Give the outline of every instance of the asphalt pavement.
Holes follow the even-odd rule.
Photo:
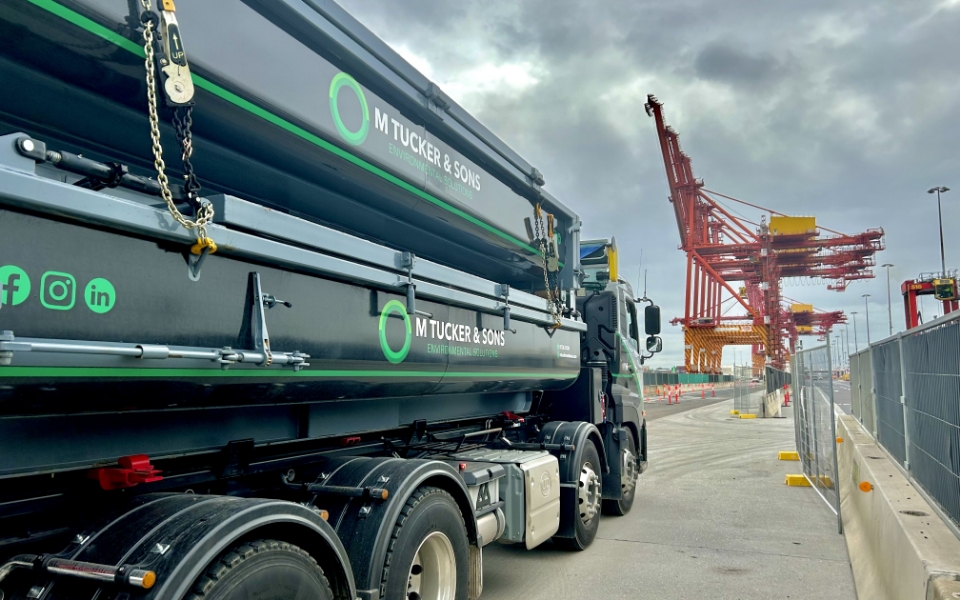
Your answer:
[[[668,409],[647,405],[651,460],[649,470],[641,476],[633,511],[625,517],[603,517],[596,542],[584,552],[563,551],[548,543],[527,552],[521,545],[506,546],[495,544],[484,549],[484,600],[630,599],[795,600],[855,600],[855,594],[844,538],[836,532],[836,518],[811,488],[792,488],[784,485],[784,474],[798,471],[799,463],[777,461],[777,451],[794,449],[794,422],[789,408],[784,419],[739,419],[729,415],[733,400],[724,400],[719,398],[687,398]]]
[[[833,380],[834,400],[835,404],[846,414],[852,414],[851,401],[851,385],[849,381]]]
[[[671,401],[669,405],[666,399],[661,399],[657,397],[647,397],[644,406],[647,420],[650,421],[701,407],[715,404],[732,399],[733,395],[733,388],[728,389],[716,389],[713,396],[714,390],[706,389],[702,394],[700,390],[681,394],[678,402]],[[755,389],[760,390],[760,383]]]

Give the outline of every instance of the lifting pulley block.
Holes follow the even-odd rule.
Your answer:
[[[200,185],[191,161],[193,154],[192,118],[194,86],[175,13],[175,7],[172,0],[161,0],[159,23],[153,10],[151,0],[141,0],[146,81],[148,112],[155,170],[161,194],[173,219],[187,230],[197,230],[198,244],[191,249],[191,255],[200,257],[190,261],[190,278],[195,281],[199,278],[200,265],[209,253],[216,248],[207,234],[207,225],[213,220],[214,212],[212,204],[198,200]],[[180,155],[184,170],[184,188],[188,201],[196,206],[196,215],[192,220],[183,215],[175,204],[163,157],[156,92],[157,83],[155,75],[158,64],[162,80],[161,84],[167,104],[173,108],[173,122],[180,148]],[[154,31],[161,37],[162,56],[156,58],[154,48],[155,42]]]
[[[541,256],[544,278],[544,289],[552,317],[554,322],[550,329],[556,330],[562,326],[562,316],[565,308],[559,287],[559,257],[554,230],[554,216],[547,213],[547,224],[544,223],[542,206],[538,203],[534,207],[534,216],[535,216],[532,240],[539,246],[539,252]]]
[[[183,106],[191,103],[195,92],[193,83],[175,13],[174,3],[170,0],[161,0],[161,11],[160,32],[164,54],[160,59],[160,69],[163,76],[163,87],[168,103],[174,106]]]

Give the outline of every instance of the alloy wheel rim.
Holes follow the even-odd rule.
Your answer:
[[[456,595],[456,561],[453,546],[449,538],[443,532],[435,531],[429,534],[421,543],[412,562],[408,578],[407,600],[453,600]]]
[[[581,469],[578,485],[578,496],[579,512],[581,520],[584,524],[589,523],[599,512],[602,491],[600,479],[591,463],[585,462]]]

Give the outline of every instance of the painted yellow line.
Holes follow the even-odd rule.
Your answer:
[[[799,461],[799,455],[797,451],[780,451],[778,454],[778,459],[785,461]]]

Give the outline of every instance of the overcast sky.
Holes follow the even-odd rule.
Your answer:
[[[809,0],[785,2],[762,0],[620,0],[457,0],[338,0],[341,4],[544,174],[548,190],[583,216],[586,237],[617,236],[623,274],[636,281],[641,248],[649,277],[649,294],[663,306],[665,321],[682,314],[685,259],[681,250],[653,121],[644,114],[646,95],[653,92],[665,105],[666,120],[680,132],[682,145],[708,188],[793,215],[816,215],[819,224],[850,233],[878,227],[885,229],[887,250],[878,255],[877,264],[892,263],[894,331],[904,327],[898,282],[940,268],[936,200],[925,191],[936,184],[955,188],[942,197],[948,270],[960,264],[960,0]],[[828,292],[822,283],[785,281],[784,295],[826,310],[857,311],[860,345],[865,344],[864,293],[869,293],[872,339],[888,335],[885,272],[877,267],[877,279],[854,283],[844,293]],[[680,327],[664,326],[665,351],[648,366],[675,366],[683,363]],[[936,305],[928,297],[923,318],[932,317]],[[755,221],[761,213],[734,206]],[[807,348],[818,344],[814,338],[803,338]],[[728,350],[723,364],[731,364],[734,354]]]

